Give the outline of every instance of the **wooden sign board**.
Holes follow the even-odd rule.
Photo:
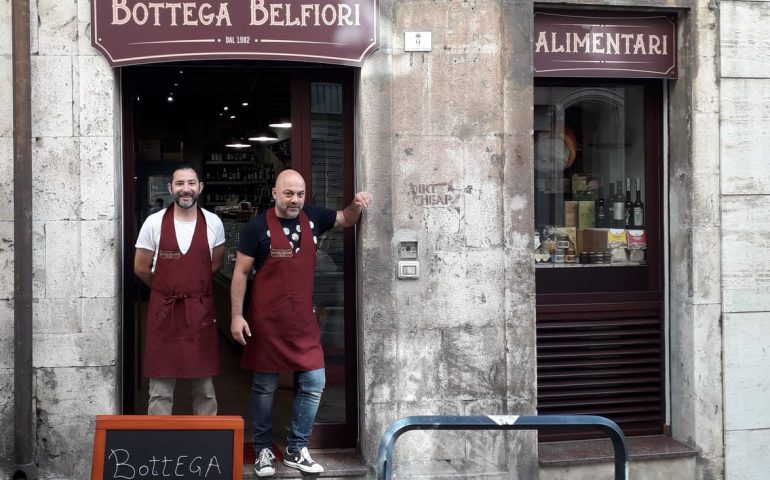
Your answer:
[[[243,478],[243,418],[235,416],[156,416],[134,415],[98,415],[96,421],[91,480],[133,479],[137,480],[169,477],[179,479],[235,480]]]

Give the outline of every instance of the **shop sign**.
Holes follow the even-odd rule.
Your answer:
[[[378,0],[326,0],[322,1],[282,0],[195,0],[172,2],[148,0],[92,0],[92,45],[103,53],[112,66],[174,61],[210,59],[254,59],[304,61],[358,66],[378,47]]]
[[[533,59],[534,75],[542,77],[603,77],[676,78],[676,25],[674,17],[664,14],[650,14],[577,12],[541,11],[534,14],[533,49]]]

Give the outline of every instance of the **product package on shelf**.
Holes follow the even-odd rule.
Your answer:
[[[561,243],[557,246],[565,249],[576,249],[577,241],[577,229],[574,227],[556,227],[557,239],[557,244],[560,239]]]
[[[611,256],[611,264],[624,264],[628,261],[626,252],[627,240],[626,230],[622,229],[609,229],[608,234],[608,247],[610,248]]]
[[[579,229],[577,232],[577,245],[580,252],[602,252],[608,249],[608,229],[604,228],[590,228],[588,229]]]
[[[564,227],[578,227],[578,201],[564,201]]]
[[[540,233],[540,246],[535,255],[537,263],[548,263],[553,261],[553,257],[556,253],[557,235],[556,228],[552,226],[545,226]]]
[[[646,260],[645,251],[647,247],[647,242],[645,230],[628,230],[627,233],[628,248],[629,252],[628,259],[629,263],[636,264],[645,264]]]
[[[535,231],[534,236],[534,250],[535,259],[536,263],[547,263],[550,259],[550,253],[545,249],[541,240],[541,235],[539,231]]]
[[[595,227],[595,200],[582,200],[578,202],[578,228],[582,229],[591,228]]]

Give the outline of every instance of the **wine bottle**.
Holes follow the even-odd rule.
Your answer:
[[[624,201],[622,180],[617,180],[615,197],[613,200],[613,221],[612,228],[621,229],[625,228],[625,203]]]
[[[631,199],[631,178],[626,178],[626,186],[624,208],[624,216],[625,228],[631,228],[633,225],[633,203]]]
[[[641,199],[641,182],[640,178],[636,178],[636,200],[633,205],[633,226],[638,229],[644,228],[644,212],[645,208],[644,204]]]
[[[608,204],[608,213],[606,219],[606,223],[603,227],[611,226],[614,221],[614,201],[615,199],[614,182],[609,181],[609,195],[607,200]]]
[[[596,227],[601,228],[606,226],[606,222],[605,203],[603,197],[599,197],[596,203],[596,220],[595,218]]]

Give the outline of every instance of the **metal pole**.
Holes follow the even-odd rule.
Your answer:
[[[32,193],[31,144],[31,92],[30,9],[29,0],[12,0],[12,60],[13,82],[13,137],[14,159],[14,464],[11,478],[15,480],[38,479],[34,458],[35,436],[33,409],[32,328]]]
[[[615,423],[605,417],[586,415],[546,415],[544,416],[415,416],[402,418],[393,423],[384,433],[380,443],[378,459],[379,472],[377,477],[381,480],[390,480],[392,476],[392,455],[396,440],[404,433],[411,430],[541,430],[564,427],[598,428],[604,431],[612,440],[614,452],[615,480],[628,480],[628,455],[623,432]]]

